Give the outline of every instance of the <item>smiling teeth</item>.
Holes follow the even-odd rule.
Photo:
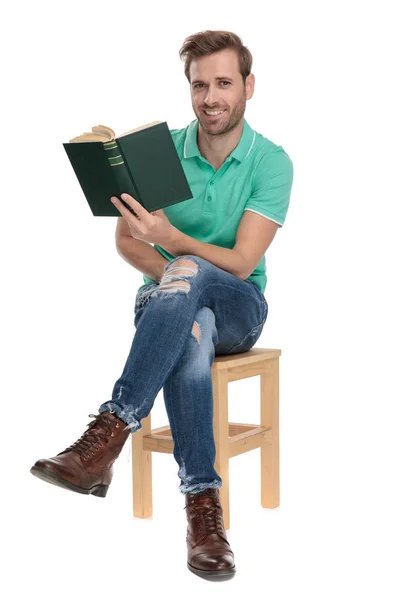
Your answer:
[[[206,111],[205,110],[206,114],[211,115],[217,115],[223,113],[224,111]]]

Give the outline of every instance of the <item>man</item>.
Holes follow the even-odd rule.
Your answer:
[[[222,31],[205,31],[186,38],[179,55],[185,60],[185,74],[190,84],[191,101],[196,118],[188,127],[171,133],[193,194],[192,199],[149,214],[131,195],[122,196],[134,210],[135,216],[117,199],[112,199],[121,213],[116,227],[116,244],[119,254],[144,275],[144,283],[138,290],[135,303],[135,334],[125,367],[113,390],[111,400],[102,404],[80,439],[53,458],[38,460],[31,470],[33,474],[49,482],[80,493],[105,496],[112,479],[112,466],[128,436],[141,428],[141,421],[150,412],[157,394],[162,388],[174,443],[174,456],[179,466],[180,490],[184,495],[188,521],[187,540],[189,570],[203,577],[233,576],[235,569],[234,556],[227,539],[219,497],[222,480],[214,468],[215,454],[211,368],[215,355],[246,352],[254,345],[261,334],[268,312],[264,291],[266,286],[265,253],[286,216],[293,178],[293,164],[284,149],[251,129],[244,117],[246,102],[253,96],[255,79],[251,72],[252,56],[236,34]]]

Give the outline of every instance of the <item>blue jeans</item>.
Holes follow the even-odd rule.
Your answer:
[[[142,427],[140,420],[149,415],[161,387],[174,443],[174,458],[179,466],[178,475],[181,481],[179,489],[182,493],[196,493],[210,487],[222,487],[222,480],[214,468],[216,452],[213,430],[213,402],[211,368],[215,355],[227,355],[245,352],[252,348],[260,336],[267,317],[268,307],[265,297],[254,282],[241,279],[197,256],[182,255],[165,264],[163,277],[159,283],[150,283],[137,294],[135,304],[135,333],[127,360],[121,376],[114,385],[111,400],[100,405],[99,412],[112,412],[127,425],[133,433]]]

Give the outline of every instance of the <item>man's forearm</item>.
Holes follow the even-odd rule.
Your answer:
[[[117,239],[116,244],[118,253],[125,261],[148,277],[159,282],[164,272],[164,267],[169,261],[164,258],[151,244],[124,234]]]
[[[239,253],[232,249],[228,249],[211,244],[199,241],[177,230],[173,238],[170,243],[164,246],[166,251],[175,256],[189,254],[203,258],[220,268],[242,279],[245,279],[244,270],[243,259]]]

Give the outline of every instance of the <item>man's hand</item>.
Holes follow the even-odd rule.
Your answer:
[[[134,211],[137,214],[133,215],[118,198],[112,196],[111,200],[120,212],[128,224],[132,237],[146,242],[158,244],[164,248],[169,245],[174,238],[178,230],[171,224],[162,209],[149,213],[138,201],[128,194],[125,193],[120,196]]]

